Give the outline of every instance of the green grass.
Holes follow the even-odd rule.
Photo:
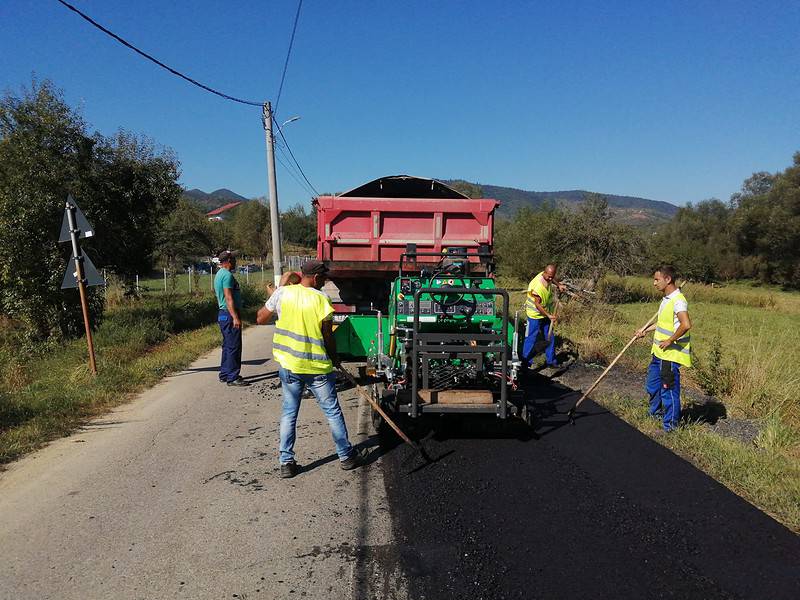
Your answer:
[[[692,283],[684,287],[693,324],[692,339],[695,365],[682,371],[684,385],[715,395],[725,405],[728,418],[754,419],[760,427],[759,437],[751,444],[724,437],[703,423],[686,423],[670,435],[660,435],[660,425],[648,417],[642,399],[607,394],[596,398],[619,416],[682,456],[734,491],[796,531],[800,531],[800,402],[796,399],[800,385],[800,346],[796,339],[800,326],[800,294],[743,283],[712,287]],[[598,303],[590,307],[573,301],[565,305],[557,330],[585,361],[607,364],[631,338],[635,329],[643,325],[657,310],[659,297],[647,278],[608,278],[600,288],[601,295],[628,300],[619,304]],[[642,340],[631,347],[618,364],[623,367],[643,373],[651,352],[649,340]],[[512,292],[512,307],[521,307],[524,302],[524,291]],[[506,280],[501,283],[511,289],[522,290],[525,282]]]
[[[167,275],[167,292],[182,294],[188,294],[190,290],[190,277],[188,273],[181,273],[173,276]],[[192,292],[196,294],[213,294],[213,277],[209,274],[196,274],[192,276],[191,287]],[[140,290],[151,293],[164,293],[165,284],[163,276],[157,277],[140,278],[139,282]],[[268,269],[264,271],[250,273],[249,283],[255,285],[266,284],[272,281],[272,270]],[[244,273],[235,275],[241,284],[247,283],[247,277]]]
[[[216,324],[217,307],[215,299],[209,294],[205,296],[179,296],[169,295],[123,301],[107,309],[103,322],[95,333],[95,340],[98,375],[94,378],[88,369],[85,339],[77,339],[61,345],[32,349],[28,352],[18,352],[12,336],[6,337],[0,348],[0,458],[0,464],[11,461],[53,439],[67,434],[92,417],[128,400],[132,395],[154,384],[166,375],[184,368],[200,355],[220,344],[219,330]],[[253,286],[244,286],[243,297],[249,308],[243,312],[250,321],[263,295]]]

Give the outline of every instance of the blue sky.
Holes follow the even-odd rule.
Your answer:
[[[311,182],[319,192],[342,191],[382,175],[403,173],[442,178],[455,178],[540,191],[579,189],[639,196],[681,204],[711,197],[728,198],[754,170],[781,171],[800,148],[800,2],[671,1],[667,2],[525,2],[339,1],[305,0],[278,112],[281,121],[300,114],[301,119],[285,126],[286,137]],[[182,184],[210,191],[223,186],[249,197],[266,195],[265,147],[259,109],[230,103],[192,86],[139,57],[52,0],[8,0],[0,5],[0,88],[15,90],[30,83],[32,74],[55,81],[71,105],[79,106],[92,128],[108,135],[120,127],[147,135],[176,151],[182,165]],[[116,33],[180,71],[233,96],[254,100],[275,99],[297,5],[296,1],[73,0],[73,4]],[[278,165],[280,205],[308,204],[309,195]]]

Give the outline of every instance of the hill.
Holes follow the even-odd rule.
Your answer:
[[[521,207],[539,208],[549,202],[558,206],[575,207],[582,203],[589,192],[582,190],[573,190],[542,192],[522,190],[515,188],[485,184],[474,184],[466,182],[467,188],[474,187],[480,188],[484,197],[498,199],[502,204],[498,212],[501,217],[511,218]],[[620,222],[648,228],[670,220],[679,208],[671,203],[638,197],[600,193],[607,198],[613,217]],[[460,184],[464,184],[464,180],[444,180],[444,183],[458,188]]]
[[[209,193],[196,189],[185,190],[182,195],[187,198],[197,207],[205,212],[218,208],[226,204],[237,201],[247,201],[248,199],[226,188],[222,188]]]

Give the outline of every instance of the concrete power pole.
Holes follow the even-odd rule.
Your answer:
[[[274,150],[273,117],[270,101],[266,101],[263,107],[262,119],[265,132],[267,155],[267,162],[269,193],[269,207],[270,211],[274,280],[276,287],[279,283],[282,273],[282,260],[281,239],[275,164]]]

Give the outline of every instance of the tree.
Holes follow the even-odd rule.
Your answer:
[[[203,213],[195,208],[186,198],[181,198],[176,207],[163,221],[158,236],[158,256],[165,266],[173,269],[195,257],[202,256],[207,256],[215,250],[211,229],[211,224]]]
[[[586,201],[575,211],[555,207],[551,204],[537,210],[522,208],[511,221],[500,222],[497,227],[496,246],[501,269],[509,274],[526,279],[551,262],[559,263],[559,272],[570,277],[584,280],[590,290],[609,269],[621,275],[635,272],[643,263],[646,252],[646,245],[640,233],[632,227],[615,223],[610,220],[607,201],[603,196],[587,195]]]
[[[233,247],[245,255],[252,257],[262,257],[271,252],[271,241],[270,212],[268,208],[258,201],[248,201],[235,208],[230,223],[233,239]]]
[[[317,237],[316,224],[316,216],[315,212],[311,211],[307,213],[304,207],[298,204],[281,214],[281,229],[284,242],[291,242],[306,247],[312,247],[316,246]]]
[[[742,276],[741,258],[738,254],[735,239],[732,230],[732,217],[735,210],[716,199],[709,199],[695,205],[689,204],[679,209],[671,221],[663,226],[654,237],[651,247],[651,266],[664,263],[673,264],[682,276],[701,281],[708,282],[718,279],[731,279]]]
[[[93,155],[85,182],[75,190],[83,200],[81,205],[88,217],[90,215],[98,235],[88,246],[89,251],[94,250],[101,264],[118,273],[132,275],[149,271],[153,266],[156,258],[159,233],[165,219],[177,206],[182,191],[177,182],[179,174],[177,161],[170,151],[157,151],[154,143],[149,139],[121,130],[108,139],[96,133]]]
[[[765,281],[800,288],[800,151],[793,156],[793,165],[774,176],[768,188],[757,188],[761,193],[747,194],[737,198],[738,204],[734,219],[734,232],[739,250],[743,256],[751,258],[757,273],[753,273]]]
[[[743,182],[740,192],[736,192],[731,197],[730,202],[731,208],[738,208],[743,201],[758,196],[762,196],[771,190],[775,182],[776,176],[764,171],[757,172]]]
[[[0,311],[27,324],[33,335],[43,337],[52,335],[69,336],[83,331],[77,293],[60,289],[70,249],[57,243],[67,193],[72,193],[95,229],[95,235],[82,245],[98,267],[112,266],[126,272],[145,271],[152,262],[157,227],[165,215],[175,206],[180,190],[177,184],[178,164],[168,152],[157,153],[151,143],[123,132],[112,138],[89,134],[81,115],[66,104],[60,91],[51,82],[36,82],[19,94],[9,92],[0,99],[0,274]],[[103,295],[96,288],[90,290],[90,309],[95,322],[102,311]]]
[[[607,199],[601,195],[587,192],[584,202],[574,212],[566,211],[562,227],[555,233],[551,250],[560,262],[560,270],[572,277],[585,280],[587,289],[593,289],[602,277],[609,271],[622,275],[634,273],[642,267],[646,254],[646,245],[639,231],[629,226],[612,222]]]

